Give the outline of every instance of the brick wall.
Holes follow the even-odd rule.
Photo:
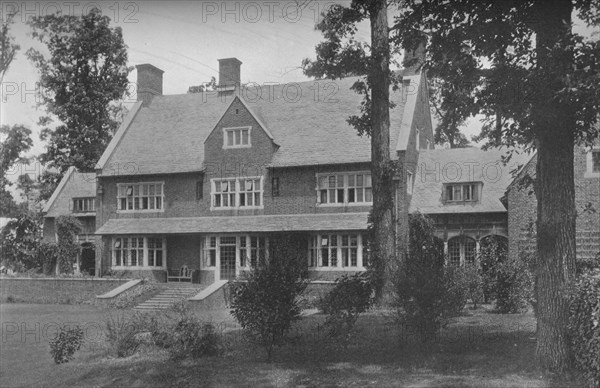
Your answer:
[[[575,147],[574,155],[575,203],[577,213],[576,226],[577,258],[593,258],[600,249],[600,178],[585,178],[587,149],[583,147]],[[509,256],[516,259],[521,251],[535,251],[536,243],[531,233],[535,228],[531,229],[530,225],[535,225],[537,218],[537,201],[532,186],[521,188],[513,184],[508,194],[509,220]],[[535,158],[526,166],[519,176],[526,174],[533,175],[536,167],[536,162]],[[589,204],[593,210],[584,211]]]
[[[98,279],[94,278],[78,279],[38,278],[26,279],[28,278],[9,278],[3,277],[0,281],[0,293],[2,302],[4,302],[10,297],[16,302],[54,304],[65,304],[96,303],[96,296],[103,294],[127,282],[129,280]]]

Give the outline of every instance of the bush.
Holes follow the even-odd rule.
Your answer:
[[[448,301],[444,271],[444,254],[442,241],[434,236],[434,227],[432,221],[427,217],[418,213],[409,215],[409,249],[404,267],[400,269],[394,279],[394,286],[396,297],[395,304],[398,311],[400,322],[415,330],[423,342],[428,341],[435,334],[439,327],[445,324],[445,308],[444,303]]]
[[[131,356],[137,351],[140,345],[140,341],[135,337],[138,332],[138,325],[135,324],[133,320],[128,319],[124,314],[117,316],[110,315],[106,322],[106,326],[107,340],[114,353],[119,358]]]
[[[499,312],[504,313],[517,313],[525,310],[532,300],[533,290],[533,277],[530,271],[528,263],[522,259],[514,260],[509,259],[499,264],[497,268],[496,289],[496,307]]]
[[[60,364],[68,362],[73,359],[74,353],[81,348],[84,341],[84,335],[83,330],[79,327],[70,328],[62,325],[56,337],[49,342],[50,346],[50,352],[56,364]]]
[[[293,322],[300,319],[299,297],[306,288],[307,282],[300,277],[299,266],[285,260],[286,256],[271,256],[271,260],[260,264],[244,275],[245,282],[231,282],[231,311],[233,316],[241,326],[246,336],[253,342],[263,347],[266,351],[268,361],[271,360],[273,348],[282,344]]]
[[[161,333],[158,337],[162,343],[163,347],[165,347],[169,350],[170,358],[174,360],[178,360],[188,358],[200,358],[206,356],[214,356],[219,354],[220,350],[220,340],[213,325],[200,322],[195,316],[187,314],[183,314],[173,327],[170,329],[170,333]]]
[[[467,303],[469,295],[469,280],[466,271],[464,267],[447,266],[444,270],[443,283],[443,315],[446,317],[452,317],[461,315]]]
[[[482,281],[482,288],[484,303],[488,303],[496,298],[497,274],[498,267],[502,262],[506,261],[507,255],[507,239],[496,236],[487,236],[480,241],[480,248],[477,260],[480,265]]]
[[[374,301],[374,290],[371,281],[367,274],[363,273],[360,273],[350,276],[345,275],[337,279],[334,288],[322,298],[319,304],[319,308],[328,316],[325,323],[329,328],[329,335],[335,337],[342,337],[344,342],[344,346],[347,346],[351,333],[360,314],[368,310]]]
[[[21,272],[30,269],[41,269],[41,263],[38,259],[38,248],[41,238],[41,228],[39,219],[26,215],[20,215],[17,219],[9,221],[0,232],[0,252],[2,252],[2,264],[17,272]]]
[[[591,387],[600,387],[600,275],[600,271],[595,271],[595,275],[592,273],[582,275],[575,286],[572,294],[568,328],[570,336],[570,342],[576,368],[581,371]]]

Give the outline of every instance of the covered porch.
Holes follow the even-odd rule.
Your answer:
[[[283,240],[292,245],[294,257],[306,263],[308,276],[316,280],[332,280],[344,273],[362,271],[366,262],[366,246],[363,242],[363,234],[367,226],[367,213],[329,213],[319,214],[177,218],[159,218],[111,219],[96,232],[102,237],[105,254],[102,256],[103,272],[124,272],[131,276],[153,278],[158,281],[167,281],[167,272],[180,270],[184,266],[193,271],[190,281],[194,283],[210,284],[219,280],[230,280],[240,276],[262,260],[268,260],[272,245]]]

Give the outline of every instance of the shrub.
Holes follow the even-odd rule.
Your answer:
[[[273,348],[282,344],[293,322],[300,319],[299,297],[306,288],[307,282],[300,277],[298,266],[286,260],[287,256],[271,256],[271,260],[262,263],[244,275],[245,282],[231,282],[231,311],[233,316],[241,326],[246,336],[253,342],[263,347],[266,351],[268,361],[271,360]]]
[[[47,275],[52,274],[57,262],[58,258],[58,246],[54,243],[43,242],[39,245],[37,254],[38,256],[38,262],[41,262],[42,272]]]
[[[467,273],[464,267],[447,266],[444,270],[443,281],[443,308],[442,312],[445,317],[450,317],[459,316],[462,312],[467,303],[469,295],[469,280],[467,276]]]
[[[409,215],[409,249],[404,267],[399,269],[394,279],[394,286],[396,297],[395,303],[398,310],[400,322],[415,330],[423,342],[430,340],[439,327],[445,324],[445,308],[444,303],[447,299],[446,283],[444,278],[444,254],[442,241],[434,236],[434,227],[432,221],[427,217],[418,213]]]
[[[507,256],[507,239],[496,236],[489,236],[482,239],[480,243],[480,248],[477,260],[480,265],[482,281],[482,288],[484,303],[488,303],[492,300],[496,298],[497,275],[498,265],[506,260]]]
[[[107,341],[118,358],[131,356],[136,352],[140,345],[140,341],[136,337],[138,327],[133,320],[128,319],[125,314],[115,316],[109,315],[106,324]]]
[[[368,310],[374,301],[374,291],[373,286],[367,274],[363,273],[360,273],[350,276],[345,275],[337,279],[335,283],[335,287],[327,294],[323,297],[319,304],[320,309],[328,316],[325,323],[329,328],[329,334],[334,337],[342,337],[344,342],[344,346],[347,346],[351,333],[360,314]]]
[[[84,334],[82,329],[77,326],[72,328],[62,325],[56,337],[49,342],[50,346],[50,352],[56,364],[60,364],[68,362],[73,359],[74,353],[81,348],[84,341]]]
[[[213,325],[200,322],[195,316],[188,314],[183,314],[166,335],[162,334],[159,337],[162,342],[163,347],[165,347],[169,350],[170,358],[174,360],[178,360],[188,358],[198,358],[206,356],[214,356],[219,354],[220,350],[220,340]]]
[[[73,265],[81,248],[80,244],[76,242],[77,235],[81,233],[82,227],[81,222],[76,218],[72,216],[63,216],[56,217],[57,249],[60,271],[64,273],[73,273]]]
[[[582,372],[590,386],[595,387],[600,387],[600,275],[600,271],[595,271],[595,273],[583,274],[575,286],[572,294],[568,328],[570,336],[570,342],[576,368]]]
[[[504,313],[517,313],[524,310],[532,299],[533,289],[533,277],[530,271],[528,263],[521,259],[510,259],[498,265],[496,283],[496,307],[499,312]]]

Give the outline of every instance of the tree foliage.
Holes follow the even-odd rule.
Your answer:
[[[347,120],[361,135],[371,136],[371,164],[373,195],[373,209],[370,216],[372,222],[371,263],[378,299],[382,298],[385,290],[389,290],[389,278],[396,264],[395,249],[395,229],[393,225],[393,178],[396,168],[390,157],[389,110],[391,106],[389,95],[391,84],[397,85],[398,79],[390,70],[390,52],[387,2],[383,0],[368,1],[364,0],[353,0],[348,6],[340,5],[333,5],[324,12],[322,21],[315,27],[322,33],[324,40],[316,46],[316,60],[305,59],[302,65],[305,74],[310,77],[336,79],[352,76],[358,77],[351,89],[363,97],[359,114],[350,116]],[[369,23],[371,35],[370,43],[364,42],[357,38],[358,25],[364,21]]]
[[[537,357],[542,367],[559,372],[568,368],[570,357],[566,331],[569,303],[565,290],[575,277],[575,220],[573,148],[576,143],[592,144],[599,136],[597,124],[600,101],[600,42],[582,37],[573,31],[572,16],[575,12],[592,27],[598,27],[599,3],[591,0],[560,0],[540,1],[451,0],[442,3],[434,0],[404,0],[393,26],[395,44],[416,45],[423,35],[428,37],[426,66],[432,75],[448,83],[451,97],[443,101],[442,111],[461,111],[459,118],[475,112],[485,115],[486,123],[478,140],[486,140],[486,146],[519,145],[537,149],[536,194],[538,202],[536,291],[538,324]]]
[[[13,21],[14,15],[4,15],[1,22],[0,35],[0,84],[3,80],[5,75],[15,56],[17,51],[20,49],[20,45],[16,44],[14,41],[14,37],[10,35],[10,30],[9,26]]]
[[[86,172],[93,171],[95,166],[117,127],[120,108],[118,102],[125,94],[128,80],[127,53],[120,27],[111,27],[109,18],[102,15],[99,10],[93,9],[89,14],[81,16],[59,15],[54,14],[35,17],[31,19],[32,36],[46,46],[49,53],[49,58],[41,52],[32,48],[27,51],[27,55],[40,73],[40,83],[42,88],[41,103],[49,114],[40,118],[39,124],[42,128],[41,138],[48,141],[46,150],[40,157],[41,162],[61,175],[71,166],[75,166],[79,171]]]
[[[31,130],[23,125],[15,125],[11,126],[5,125],[0,125],[0,136],[2,141],[0,144],[0,169],[2,174],[0,178],[0,216],[14,216],[18,214],[18,207],[7,188],[13,184],[8,178],[14,168],[18,164],[26,164],[30,160],[23,155],[32,148]]]
[[[41,238],[41,227],[40,220],[26,214],[22,214],[18,218],[7,223],[0,233],[0,250],[2,253],[2,261],[3,265],[7,265],[14,270],[19,271],[34,269],[41,269],[42,264],[38,259],[38,248]]]

